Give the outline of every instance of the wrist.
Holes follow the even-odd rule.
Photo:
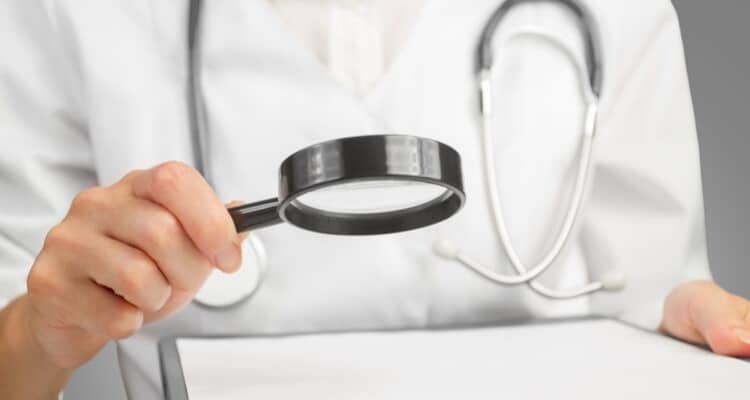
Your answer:
[[[43,365],[48,367],[51,372],[65,372],[66,368],[58,366],[42,345],[38,337],[38,333],[35,328],[34,320],[36,312],[27,295],[25,295],[16,300],[16,306],[11,311],[11,318],[16,320],[14,324],[15,330],[9,334],[17,345],[17,349],[22,349],[27,356],[39,361]]]
[[[73,370],[57,365],[40,343],[34,330],[32,320],[34,311],[25,294],[12,302],[4,309],[0,311],[0,355],[0,368],[4,389],[0,389],[0,398],[8,399],[21,398],[57,398],[57,394],[61,391],[71,374]]]

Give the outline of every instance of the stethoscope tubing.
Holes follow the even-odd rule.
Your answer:
[[[443,242],[436,245],[436,251],[445,257],[459,262],[490,282],[503,285],[526,284],[541,296],[553,299],[570,299],[603,290],[620,290],[624,284],[624,278],[616,271],[603,281],[590,282],[577,288],[564,290],[548,288],[535,279],[550,268],[561,255],[579,218],[587,187],[591,168],[594,138],[597,130],[599,103],[603,80],[602,51],[595,20],[583,5],[574,0],[506,0],[490,17],[482,32],[477,49],[477,72],[479,92],[480,129],[483,143],[483,158],[486,192],[491,211],[494,227],[510,263],[517,275],[505,275],[482,266],[449,243]],[[518,31],[506,38],[506,42],[522,36],[533,36],[547,41],[562,50],[565,56],[576,66],[583,99],[586,105],[583,132],[580,145],[580,157],[572,196],[561,227],[551,247],[537,264],[529,267],[521,260],[510,237],[504,216],[497,185],[495,154],[491,131],[493,108],[492,90],[493,40],[496,31],[501,22],[513,7],[528,3],[555,3],[565,5],[577,18],[584,39],[586,70],[577,62],[575,53],[570,47],[542,28],[532,26]]]

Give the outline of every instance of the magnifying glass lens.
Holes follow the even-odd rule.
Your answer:
[[[306,193],[295,199],[295,203],[327,212],[355,214],[366,214],[388,212],[402,210],[421,205],[446,195],[447,191],[443,186],[430,183],[415,181],[380,179],[344,183],[323,188]]]

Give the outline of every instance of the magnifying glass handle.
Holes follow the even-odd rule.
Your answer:
[[[234,222],[237,232],[257,229],[277,224],[283,222],[279,215],[277,210],[279,203],[278,198],[273,198],[265,200],[234,207],[228,209],[229,212]]]

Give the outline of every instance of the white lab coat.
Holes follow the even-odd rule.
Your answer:
[[[366,238],[322,236],[282,225],[256,233],[268,251],[269,276],[249,303],[223,312],[193,306],[120,344],[121,367],[131,399],[157,399],[161,390],[155,343],[159,335],[245,334],[436,327],[575,315],[606,314],[653,330],[661,317],[661,303],[670,289],[685,280],[708,277],[698,146],[680,33],[675,12],[668,0],[586,0],[600,26],[604,55],[604,84],[591,187],[574,236],[560,260],[542,280],[552,286],[570,286],[599,278],[612,269],[622,270],[628,279],[625,291],[560,302],[543,299],[525,287],[495,287],[456,264],[436,257],[430,250],[434,239],[449,238],[474,258],[508,273],[510,269],[492,229],[482,181],[474,54],[479,32],[499,0],[428,0],[398,57],[373,89],[360,99],[338,85],[314,56],[296,39],[265,1],[227,0],[207,2],[204,13],[203,80],[211,137],[215,188],[223,199],[258,200],[275,194],[277,165],[286,155],[313,142],[357,134],[396,132],[432,137],[454,146],[463,155],[467,205],[457,216],[436,226],[407,233]],[[25,291],[25,277],[48,229],[63,217],[74,194],[88,186],[111,184],[132,168],[145,168],[167,160],[192,161],[188,128],[185,56],[186,2],[134,1],[13,0],[0,3],[0,214],[0,298],[7,300]],[[576,163],[583,111],[573,69],[557,49],[531,39],[513,42],[497,54],[495,74],[496,109],[495,136],[499,185],[512,237],[523,259],[531,264],[546,249],[566,207]],[[501,37],[526,24],[542,25],[581,51],[575,20],[560,7],[535,3],[513,12],[497,34]]]

